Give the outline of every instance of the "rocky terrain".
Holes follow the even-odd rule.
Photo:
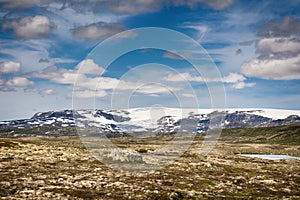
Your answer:
[[[243,157],[238,154],[243,153],[285,154],[299,156],[300,146],[299,141],[300,125],[261,128],[225,129],[218,143],[211,153],[205,157],[199,157],[198,151],[203,139],[203,135],[198,135],[193,144],[185,154],[176,160],[173,164],[159,170],[146,173],[132,173],[113,170],[94,158],[84,147],[79,138],[75,136],[50,138],[28,137],[0,137],[0,195],[2,199],[145,199],[251,199],[255,198],[264,199],[300,199],[300,159],[280,160],[268,160]],[[124,137],[111,139],[119,147],[143,154],[154,149],[159,149],[168,138],[136,138]]]

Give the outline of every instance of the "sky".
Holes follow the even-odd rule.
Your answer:
[[[158,106],[175,107],[191,107],[208,108],[222,106],[229,108],[259,108],[300,109],[300,0],[279,1],[275,0],[254,1],[234,0],[166,0],[126,0],[122,1],[90,0],[0,0],[0,120],[29,118],[36,112],[53,110],[94,108],[101,109],[111,109]]]

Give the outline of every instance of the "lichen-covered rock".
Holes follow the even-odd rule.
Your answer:
[[[105,159],[109,160],[109,161],[125,163],[143,163],[143,159],[141,155],[139,153],[126,150],[114,149],[105,156]]]

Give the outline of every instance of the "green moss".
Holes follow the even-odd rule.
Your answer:
[[[139,149],[135,150],[139,153],[147,153],[149,151],[146,149],[140,148],[142,149]]]
[[[205,180],[201,180],[201,183],[208,185],[215,185],[215,184],[212,180],[204,179]]]
[[[5,140],[1,140],[0,143],[0,148],[5,147],[6,147],[10,148],[19,146],[18,143]]]
[[[14,159],[15,158],[11,156],[9,157],[0,158],[0,162],[5,162],[10,161]]]
[[[224,129],[222,130],[221,139],[228,141],[232,141],[240,143],[262,143],[279,144],[300,145],[300,125],[287,125],[283,126],[266,127],[246,128],[236,128]]]
[[[73,197],[78,197],[84,199],[91,199],[100,198],[105,195],[105,192],[103,191],[92,190],[86,189],[82,189],[64,188],[47,188],[46,191],[55,193],[59,193],[72,196]]]

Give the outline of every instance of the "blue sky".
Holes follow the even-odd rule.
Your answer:
[[[192,107],[197,105],[201,108],[208,108],[212,106],[210,92],[217,87],[224,87],[227,107],[300,109],[300,91],[300,1],[296,0],[279,1],[275,0],[255,1],[223,0],[192,0],[188,1],[178,0],[171,1],[153,0],[146,1],[136,0],[115,1],[91,0],[64,0],[60,1],[40,0],[0,0],[1,27],[0,32],[0,92],[1,99],[0,110],[0,120],[23,118],[27,118],[39,111],[94,107],[104,109],[160,105],[171,107]],[[165,42],[170,51],[159,49],[149,49],[142,45],[136,50],[121,56],[106,68],[104,64],[105,59],[116,53],[118,49],[140,40],[146,43],[164,36],[152,31],[147,37],[142,37],[136,28],[153,27],[165,28],[182,33],[199,43],[203,48],[201,54],[181,41],[174,43],[178,46],[183,45],[185,51],[179,52],[174,50],[172,44]],[[218,72],[218,76],[208,78],[200,75],[186,58],[196,60],[205,59],[200,65]],[[109,48],[100,54],[101,42],[125,30]],[[210,56],[213,62],[205,60]],[[114,46],[115,42],[121,46]]]

